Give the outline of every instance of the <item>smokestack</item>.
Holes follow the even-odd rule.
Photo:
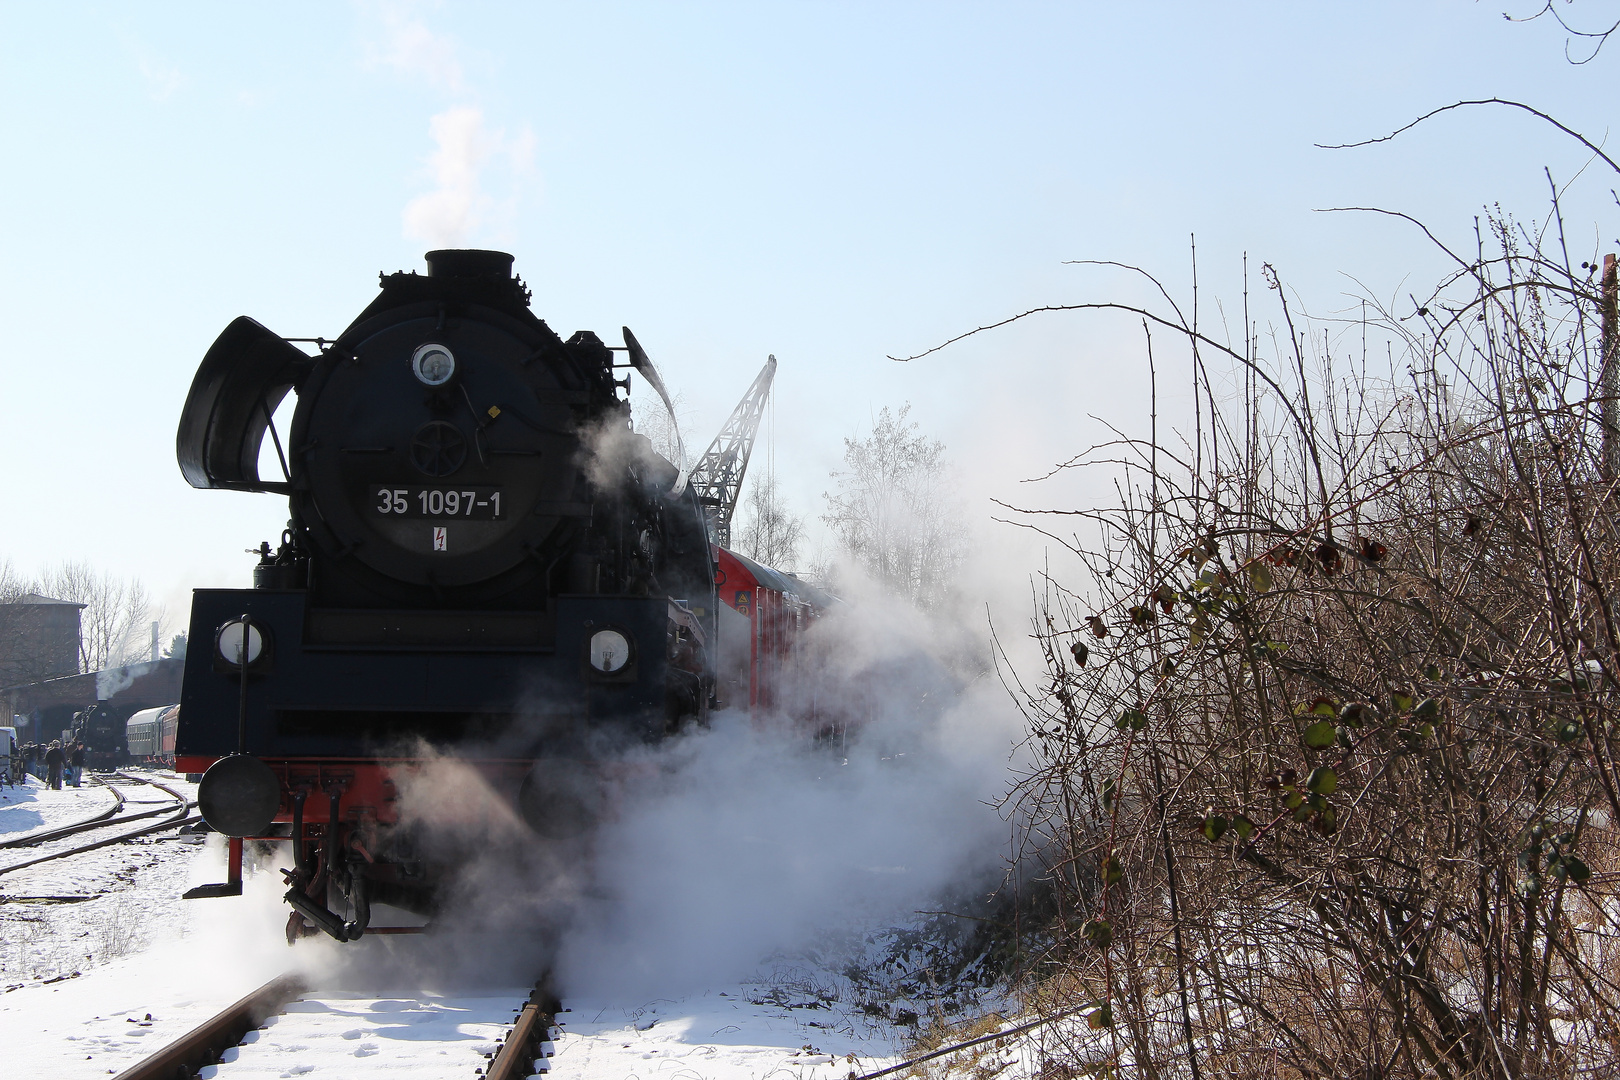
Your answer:
[[[157,662],[160,657],[160,643],[159,639],[160,625],[158,621],[151,622],[151,637],[150,658],[153,663]]]
[[[511,254],[486,249],[439,249],[425,253],[429,278],[491,278],[511,280],[514,258]]]

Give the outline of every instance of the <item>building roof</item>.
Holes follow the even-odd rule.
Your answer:
[[[74,607],[84,609],[88,605],[49,597],[36,593],[29,593],[21,596],[11,602],[18,605],[35,606],[57,605]]]

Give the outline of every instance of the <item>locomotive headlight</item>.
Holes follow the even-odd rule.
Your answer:
[[[631,648],[630,643],[621,632],[610,629],[604,629],[596,632],[590,639],[589,658],[591,667],[598,672],[608,674],[620,672],[630,660]]]
[[[413,354],[411,364],[413,373],[420,382],[429,387],[439,387],[445,385],[455,373],[456,363],[452,353],[444,345],[432,343],[419,346]]]
[[[227,622],[221,626],[216,637],[216,656],[231,668],[240,667],[244,662],[251,667],[260,659],[264,649],[264,637],[258,626],[247,624],[239,619]]]

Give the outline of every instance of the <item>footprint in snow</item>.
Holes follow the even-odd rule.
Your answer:
[[[368,1057],[374,1055],[379,1052],[379,1048],[376,1043],[363,1043],[354,1050],[353,1055],[357,1057]]]

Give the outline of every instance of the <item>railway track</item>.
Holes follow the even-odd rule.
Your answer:
[[[421,1037],[416,1025],[433,1010],[433,1001],[392,998],[369,999],[352,994],[313,994],[299,976],[285,975],[273,979],[172,1043],[119,1074],[114,1080],[188,1080],[207,1065],[220,1065],[219,1080],[257,1075],[287,1075],[285,1053],[289,1046],[306,1054],[335,1074],[358,1073],[357,1061],[378,1055],[377,1043],[364,1040],[363,1029],[351,1026],[357,1017],[380,1017],[391,1029],[415,1021],[407,1046],[415,1066],[434,1050],[434,1039]],[[542,982],[512,1014],[511,998],[463,999],[443,1018],[450,1030],[438,1053],[446,1056],[444,1075],[486,1080],[521,1080],[544,1068],[556,1005]],[[467,1027],[506,1029],[491,1041],[467,1035]],[[280,1036],[278,1044],[255,1049],[259,1042],[272,1043],[271,1035],[255,1040],[256,1030]],[[394,1064],[381,1058],[367,1072],[385,1072]],[[482,1010],[473,1004],[487,1002]]]
[[[404,1055],[415,1071],[428,1062],[422,1054],[442,1055],[443,1075],[479,1080],[521,1080],[544,1068],[556,1005],[542,987],[529,993],[441,998],[408,993],[397,997],[370,998],[350,993],[312,991],[300,977],[285,974],[267,983],[118,1075],[116,1080],[190,1080],[211,1064],[222,1078],[288,1075],[286,1056],[310,1057],[312,1065],[337,1076],[388,1072],[390,1056]],[[40,831],[0,844],[0,849],[54,848],[0,867],[1,875],[197,821],[194,802],[183,792],[151,779],[119,773],[110,778],[96,777],[113,793],[113,805],[72,824]],[[127,812],[134,799],[118,788],[136,784],[149,785],[165,792],[171,800],[156,809]],[[131,829],[128,824],[160,817],[156,822]],[[362,1032],[376,1032],[375,1041],[363,1041]],[[410,1031],[406,1041],[398,1041],[401,1028]]]
[[[0,841],[0,849],[29,846],[94,827],[119,813],[125,807],[126,797],[116,786],[109,784],[99,776],[93,774],[90,780],[103,786],[112,794],[114,801],[113,806],[65,826],[30,832],[20,836]]]
[[[233,1004],[178,1040],[119,1074],[115,1080],[188,1080],[204,1067],[217,1062],[226,1050],[238,1044],[246,1033],[278,1013],[304,990],[303,980],[293,975],[284,975],[272,980]]]
[[[196,804],[186,794],[160,782],[146,778],[117,773],[124,783],[151,786],[169,795],[173,801],[157,808],[119,816],[119,812],[127,805],[128,799],[115,785],[98,776],[93,779],[112,790],[115,801],[114,807],[68,825],[29,834],[0,843],[0,849],[35,847],[78,835],[122,828],[130,823],[164,815],[170,815],[158,823],[133,830],[126,830],[0,866],[0,875],[86,852],[146,835],[201,821],[200,817],[191,813]]]

